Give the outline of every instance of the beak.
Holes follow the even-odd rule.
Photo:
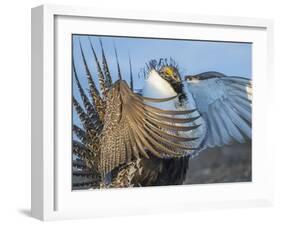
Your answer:
[[[187,75],[185,76],[184,77],[184,81],[188,81],[188,79],[190,76],[191,75]]]

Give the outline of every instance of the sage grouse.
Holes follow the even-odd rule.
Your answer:
[[[251,108],[252,86],[251,81],[243,78],[226,76],[217,72],[206,72],[198,75],[181,77],[177,66],[173,60],[153,60],[148,63],[146,77],[141,94],[134,92],[134,84],[131,63],[129,58],[130,76],[130,82],[123,80],[116,50],[115,51],[117,66],[118,81],[113,82],[102,43],[100,40],[101,56],[100,62],[90,39],[89,38],[91,50],[98,73],[99,90],[96,86],[80,41],[80,48],[85,74],[80,76],[86,76],[88,83],[88,96],[77,75],[74,59],[73,63],[73,74],[81,99],[81,104],[73,95],[73,107],[81,121],[81,127],[73,124],[73,132],[78,139],[73,139],[73,189],[121,187],[172,185],[182,184],[186,177],[190,157],[194,156],[209,147],[214,147],[237,142],[242,143],[251,138]]]

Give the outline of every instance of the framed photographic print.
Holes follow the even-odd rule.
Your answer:
[[[270,20],[259,19],[132,12],[105,11],[85,8],[45,5],[32,9],[32,216],[44,220],[165,212],[212,208],[219,208],[270,205],[272,201],[273,180],[269,176],[272,170],[272,154],[266,139],[267,94],[272,80],[272,34],[273,26]]]

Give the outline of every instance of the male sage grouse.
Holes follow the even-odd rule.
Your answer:
[[[73,139],[73,189],[145,186],[182,184],[185,180],[189,158],[210,147],[220,146],[234,142],[242,143],[251,138],[251,108],[252,86],[250,80],[238,77],[231,77],[215,72],[208,72],[193,76],[187,76],[182,80],[174,60],[153,60],[149,62],[146,72],[147,77],[140,95],[134,91],[131,63],[129,58],[130,76],[129,85],[122,77],[116,50],[115,51],[117,66],[118,80],[113,83],[103,47],[100,40],[101,54],[101,64],[97,56],[90,39],[89,40],[96,68],[100,89],[97,88],[89,68],[88,63],[80,42],[80,49],[89,88],[89,98],[80,82],[73,61],[73,74],[82,100],[81,104],[73,95],[73,106],[81,122],[82,128],[77,125],[73,125],[73,132],[79,139]]]

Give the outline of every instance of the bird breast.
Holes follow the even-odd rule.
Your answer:
[[[151,70],[147,79],[145,80],[142,94],[144,97],[159,98],[165,98],[170,97],[178,95],[168,81],[164,80],[155,70]],[[159,102],[161,103],[156,102],[152,103],[150,102],[146,102],[148,105],[159,108],[165,110],[188,110],[195,109],[196,107],[195,103],[191,94],[188,90],[186,85],[184,86],[184,90],[186,94],[187,98],[184,104],[180,103],[179,99],[178,97],[172,100],[165,102]],[[183,132],[178,132],[178,135],[189,137],[198,137],[198,139],[194,141],[188,142],[189,146],[194,147],[198,147],[206,134],[206,130],[205,126],[204,121],[201,117],[193,122],[187,123],[186,122],[186,126],[192,126],[200,124],[203,125],[196,129],[191,131]],[[186,118],[195,117],[200,114],[196,111],[196,112],[189,114],[185,116]],[[183,117],[181,116],[174,116],[177,117]]]
[[[165,98],[170,97],[178,95],[177,94],[169,83],[160,76],[157,71],[153,70],[151,70],[148,77],[145,81],[143,89],[142,94],[144,97],[157,98]],[[172,100],[170,101],[159,103],[148,103],[148,104],[161,109],[166,110],[176,110],[175,108],[176,100]]]

